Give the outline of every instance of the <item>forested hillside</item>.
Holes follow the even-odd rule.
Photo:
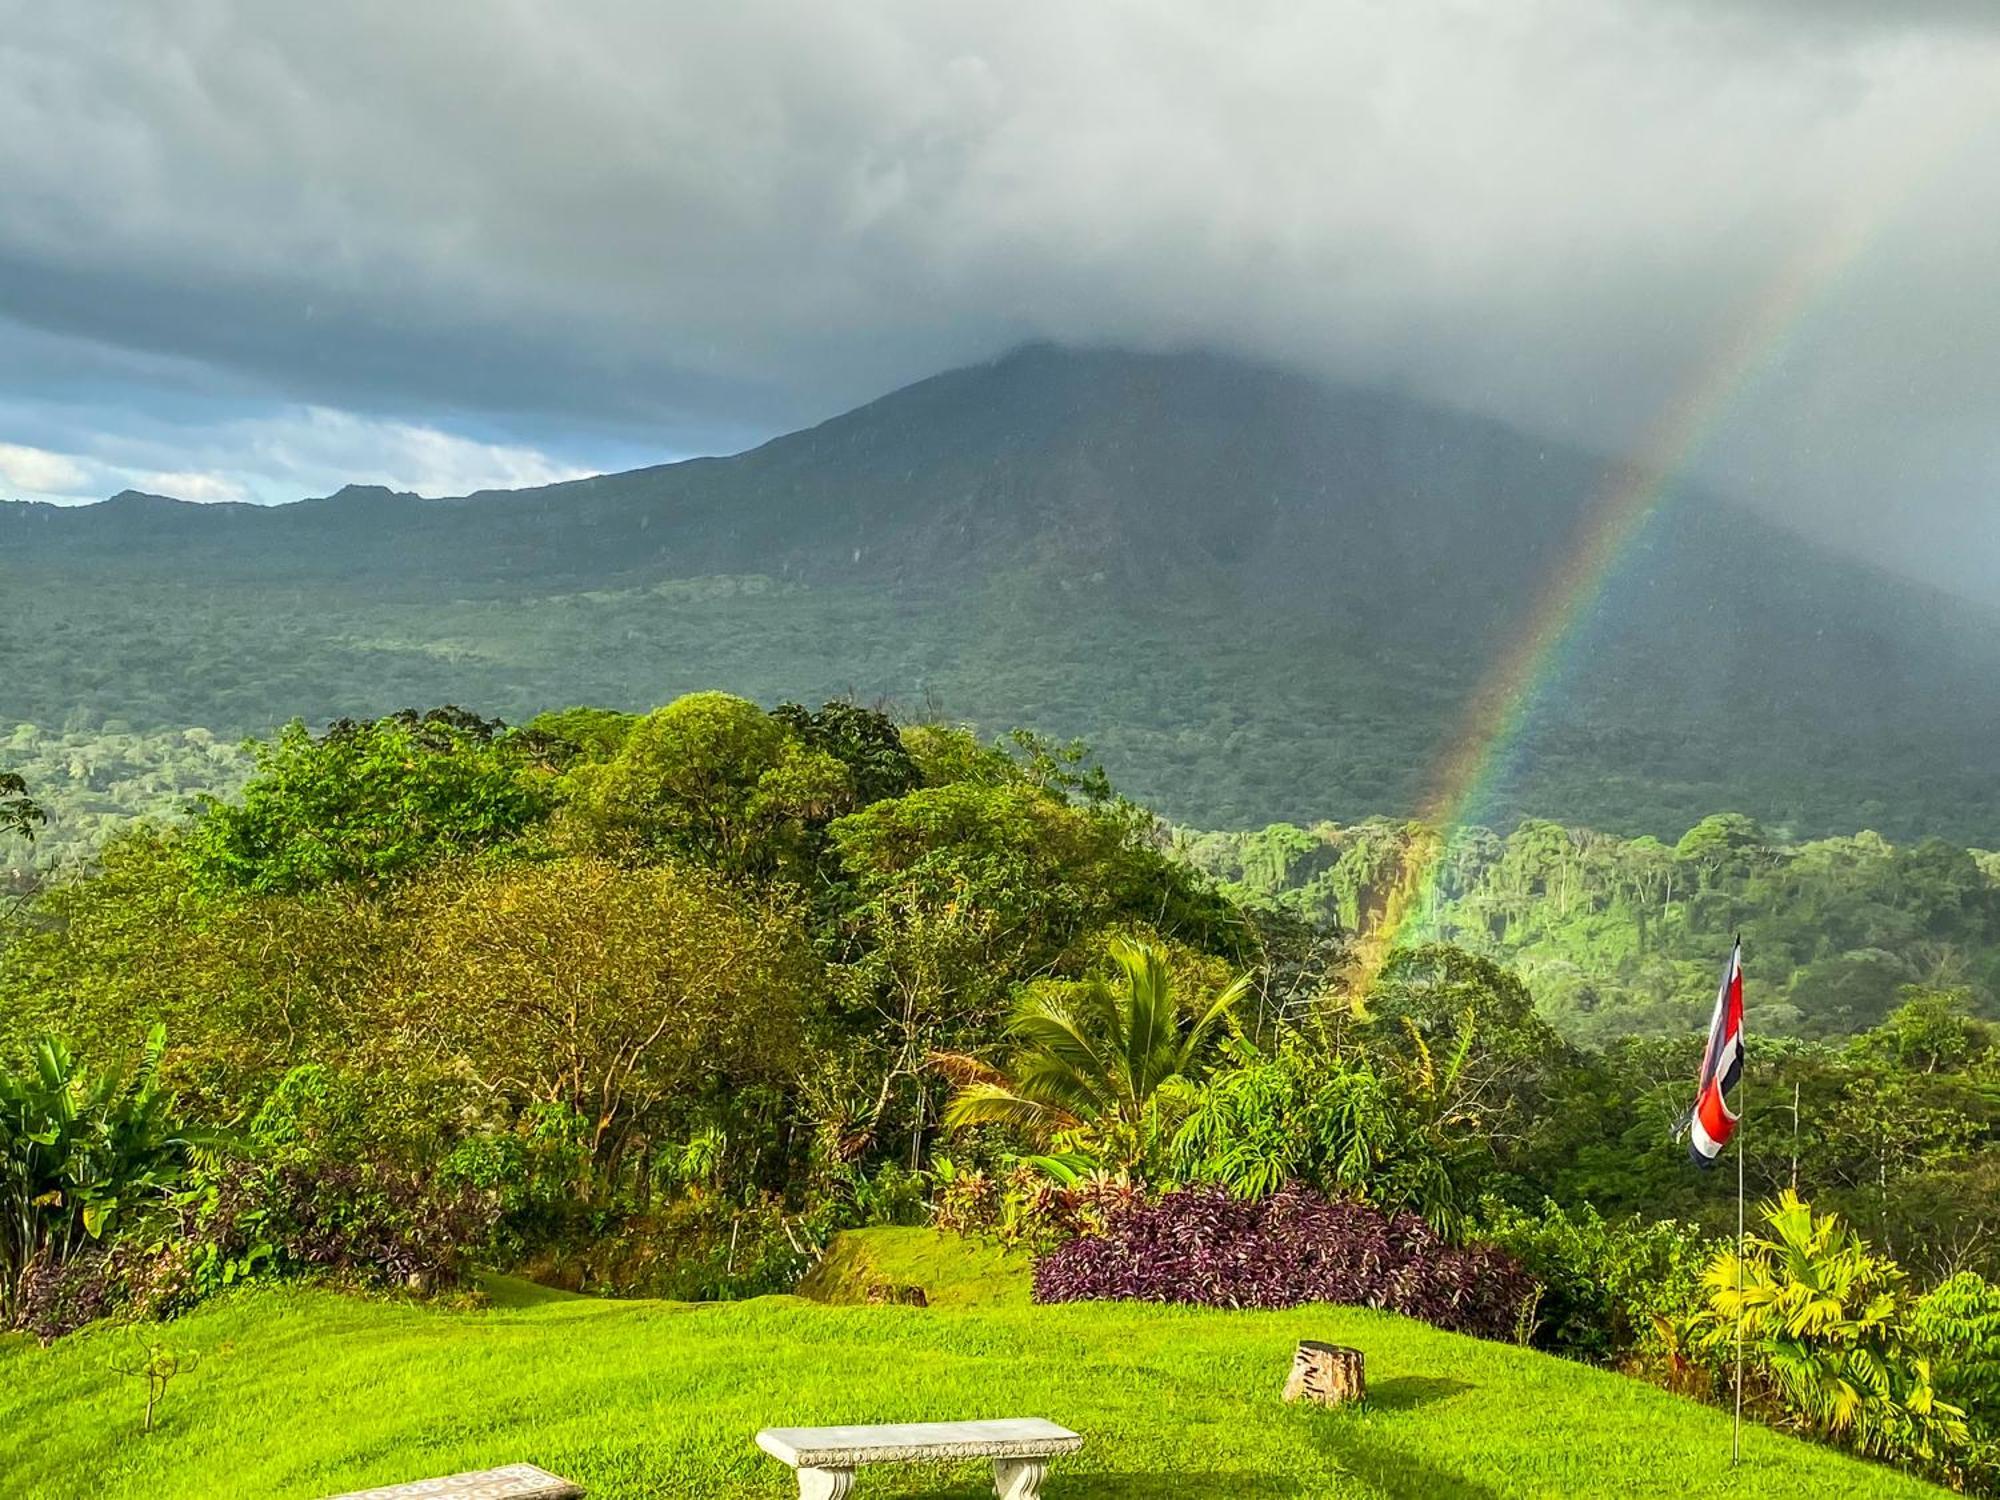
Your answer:
[[[1706,1024],[1721,959],[1735,934],[1743,934],[1752,976],[1747,1023],[1761,1036],[1835,1038],[1879,1025],[1912,986],[1959,990],[1981,1014],[2000,1020],[2000,856],[1931,839],[1897,846],[1874,832],[1787,844],[1741,813],[1706,817],[1672,844],[1645,835],[1632,840],[1543,821],[1528,821],[1504,837],[1482,827],[1455,831],[1445,842],[1427,915],[1409,932],[1494,957],[1519,973],[1534,993],[1540,1013],[1572,1039],[1597,1046],[1623,1036],[1683,1033]],[[1393,889],[1440,841],[1436,830],[1374,819],[1360,824],[1275,825],[1254,833],[1179,833],[1175,844],[1184,857],[1224,882],[1224,891],[1355,932],[1373,925]]]
[[[106,839],[135,820],[179,821],[201,797],[234,794],[251,770],[251,756],[238,742],[221,740],[205,729],[138,731],[115,719],[91,728],[46,729],[33,723],[19,723],[0,733],[0,768],[21,777],[44,820],[35,827],[33,843],[0,827],[0,888],[24,882],[32,870],[74,866],[92,857]]]
[[[1038,348],[936,378],[750,452],[525,491],[435,501],[365,489],[286,507],[193,506],[132,494],[89,508],[0,505],[0,588],[9,602],[8,671],[0,683],[0,729],[28,722],[48,733],[208,730],[219,739],[442,701],[475,702],[514,721],[580,699],[634,708],[722,682],[763,702],[847,695],[1000,729],[1019,723],[1088,738],[1130,791],[1173,818],[1208,828],[1409,813],[1491,662],[1547,593],[1579,587],[1561,571],[1577,529],[1618,475],[1603,461],[1461,414],[1211,356],[1144,356]],[[1616,568],[1581,591],[1578,633],[1538,695],[1513,766],[1478,815],[1504,829],[1524,815],[1669,838],[1719,807],[1740,807],[1793,838],[1858,829],[2000,844],[1993,776],[2000,737],[2000,634],[1984,615],[1695,494],[1668,496]]]
[[[1505,836],[1485,828],[1459,829],[1445,844],[1428,919],[1412,931],[1501,960],[1523,976],[1543,1016],[1573,1040],[1599,1045],[1621,1037],[1675,1035],[1705,1023],[1720,955],[1736,932],[1745,935],[1752,967],[1750,1022],[1763,1035],[1834,1039],[1879,1025],[1909,985],[1960,990],[1977,1012],[2000,1020],[2000,855],[1932,839],[1895,843],[1871,831],[1790,843],[1743,814],[1712,814],[1675,839],[1632,838],[1532,819]],[[102,729],[49,733],[25,724],[0,741],[0,763],[22,775],[31,798],[50,815],[31,841],[0,832],[0,867],[24,889],[31,873],[76,869],[135,816],[169,826],[183,822],[205,797],[230,798],[252,772],[251,754],[199,730],[139,734],[115,723]],[[1438,831],[1384,818],[1353,823],[1277,824],[1253,831],[1174,830],[1166,847],[1243,902],[1274,905],[1306,921],[1351,934],[1369,931],[1394,889],[1438,845]]]

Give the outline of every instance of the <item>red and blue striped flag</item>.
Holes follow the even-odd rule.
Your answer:
[[[1733,946],[1718,995],[1700,1075],[1698,1091],[1689,1126],[1690,1154],[1696,1165],[1705,1168],[1712,1166],[1735,1132],[1739,1117],[1729,1109],[1727,1098],[1740,1080],[1744,1058],[1742,945],[1739,937]]]

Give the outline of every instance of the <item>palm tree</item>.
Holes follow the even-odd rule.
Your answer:
[[[1743,1258],[1728,1249],[1718,1254],[1703,1275],[1710,1302],[1694,1319],[1697,1345],[1724,1358],[1741,1332],[1752,1372],[1780,1400],[1793,1423],[1879,1456],[1943,1457],[1967,1440],[1963,1411],[1936,1397],[1930,1364],[1910,1326],[1905,1274],[1890,1260],[1876,1255],[1836,1214],[1819,1215],[1793,1191],[1786,1189],[1777,1201],[1760,1206],[1770,1236],[1751,1235]]]
[[[962,1085],[946,1107],[944,1122],[952,1130],[991,1123],[1016,1128],[1038,1142],[1080,1146],[1105,1164],[1129,1172],[1143,1161],[1156,1139],[1156,1106],[1163,1091],[1190,1077],[1221,1023],[1251,986],[1247,975],[1232,982],[1191,1022],[1183,1020],[1175,1001],[1167,955],[1150,945],[1120,940],[1109,950],[1115,973],[1057,993],[1033,992],[1019,1005],[1008,1029],[1017,1046],[1010,1066],[1002,1071],[956,1053],[936,1056],[932,1062]]]

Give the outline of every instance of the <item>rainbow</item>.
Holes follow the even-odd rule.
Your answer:
[[[1437,882],[1452,831],[1464,827],[1489,799],[1547,686],[1562,674],[1569,652],[1619,573],[1627,552],[1746,390],[1794,344],[1813,307],[1897,217],[1894,210],[1930,181],[1987,120],[1992,106],[1983,104],[1925,152],[1927,171],[1881,174],[1884,190],[1852,203],[1835,224],[1782,265],[1643,435],[1591,504],[1565,554],[1519,630],[1483,679],[1425,782],[1408,853],[1381,915],[1356,944],[1348,993],[1363,1002],[1390,956],[1410,932],[1429,926],[1437,907]]]

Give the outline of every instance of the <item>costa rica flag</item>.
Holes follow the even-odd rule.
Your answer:
[[[1735,1132],[1740,1116],[1731,1112],[1726,1098],[1739,1082],[1744,1059],[1742,945],[1739,937],[1733,945],[1717,999],[1689,1126],[1690,1155],[1695,1164],[1704,1168],[1712,1166]]]

